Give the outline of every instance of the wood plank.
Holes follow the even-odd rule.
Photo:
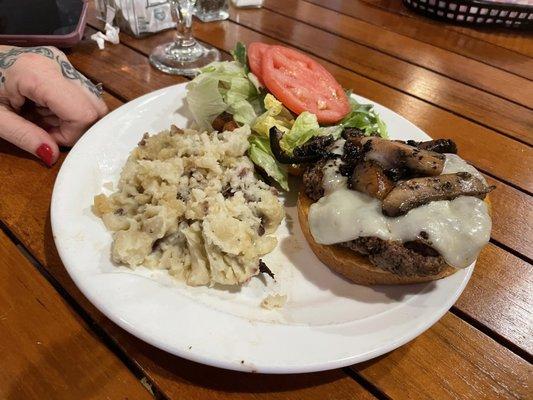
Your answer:
[[[471,26],[463,26],[443,21],[430,20],[435,24],[447,29],[455,31],[471,37],[479,39],[516,52],[524,54],[528,56],[533,56],[533,39],[527,36],[527,32],[512,29],[496,28],[491,28],[483,29],[483,27]],[[386,0],[359,0],[374,6],[402,15],[407,16],[412,19],[421,19],[425,17],[405,7],[401,2]]]
[[[491,237],[498,242],[514,250],[528,258],[533,260],[533,224],[525,222],[528,221],[533,221],[533,197],[515,189],[498,180],[485,176],[490,185],[495,185],[496,189],[490,194],[490,199],[492,206],[492,218],[493,224]]]
[[[430,103],[517,138],[523,139],[529,137],[528,133],[533,125],[533,114],[526,108],[472,87],[463,84],[451,79],[369,48],[339,37],[335,35],[298,22],[265,9],[256,10],[232,9],[229,17],[240,24],[273,37],[284,42],[374,80],[402,91]]]
[[[472,162],[479,168],[503,180],[508,181],[529,191],[533,191],[533,173],[527,167],[533,160],[533,152],[531,148],[469,121],[412,97],[360,76],[326,61],[317,59],[331,72],[344,87],[352,88],[359,94],[385,105],[410,120],[434,138],[450,137],[456,141],[463,157]],[[273,39],[229,21],[224,21],[219,23],[197,24],[193,27],[195,36],[204,41],[226,51],[231,51],[239,40],[247,43],[261,41],[268,43],[280,43]],[[149,53],[155,46],[172,39],[173,34],[171,30],[140,40],[124,35],[120,36],[123,43],[145,54]],[[80,63],[77,67],[85,71],[90,71],[95,67],[90,63]],[[89,14],[89,21],[97,26],[98,22]],[[462,133],[468,131],[468,136]]]
[[[38,400],[50,398],[57,399],[154,399],[150,394],[118,358],[95,336],[48,282],[22,254],[4,233],[0,230],[0,352],[2,360],[0,371],[0,397],[4,399],[13,399]]]
[[[0,218],[25,244],[32,252],[60,282],[141,367],[163,392],[169,396],[181,394],[188,398],[222,398],[226,398],[218,391],[243,393],[261,386],[261,393],[272,387],[281,398],[300,398],[306,388],[319,382],[318,389],[307,397],[322,398],[332,393],[350,394],[355,393],[352,397],[356,397],[360,386],[337,371],[321,374],[301,375],[278,381],[278,377],[253,376],[244,378],[241,374],[226,373],[184,361],[154,349],[133,338],[102,317],[83,297],[75,287],[62,266],[56,252],[47,218],[53,181],[58,167],[52,169],[38,168],[31,160],[18,157],[16,149],[0,159],[0,179],[8,190],[18,192],[18,201],[14,203],[0,202]],[[472,329],[465,322],[458,320],[452,327],[467,333],[459,338],[453,330],[449,331],[448,324],[440,322],[419,340],[430,334],[432,340],[423,340],[424,346],[410,345],[397,351],[411,353],[415,359],[423,358],[435,335],[439,338],[435,346],[442,348],[442,342],[449,343],[447,351],[468,346],[475,348],[480,340],[479,334],[469,336]],[[508,340],[519,343],[520,337],[527,337],[527,327],[517,323],[513,329],[498,328],[499,318],[513,320],[513,307],[529,308],[528,299],[519,295],[514,297],[515,305],[511,306],[504,301],[487,304],[476,311],[474,318],[485,318],[488,324],[494,324]],[[464,390],[461,380],[450,381],[450,375],[431,374],[425,365],[413,363],[403,375],[403,384],[408,386],[417,385],[418,375],[431,376],[435,386],[447,387],[456,392]],[[385,357],[392,357],[393,363],[383,361],[365,377],[387,392],[391,391],[390,385],[396,385],[397,375],[387,379],[388,370],[398,362],[396,351]],[[510,273],[508,266],[509,258],[499,256],[506,253],[498,249],[493,257],[481,258],[474,273],[473,282],[495,267],[504,275]],[[484,370],[492,372],[492,362],[484,357],[471,359],[475,367],[464,366],[463,362],[459,363],[460,368],[467,367],[468,375],[474,381],[480,378]],[[489,343],[488,353],[511,357],[506,362],[522,368],[514,355],[510,354],[502,347],[485,338],[481,343]],[[513,293],[520,294],[528,291],[527,281],[509,278],[513,283]],[[492,283],[479,282],[475,284],[482,289],[471,291],[471,303],[475,302],[480,290],[492,290]],[[34,176],[35,181],[41,183],[38,187],[16,185],[29,174],[40,174]],[[519,397],[525,390],[518,379],[515,384],[509,386],[507,393],[514,392]],[[449,359],[432,359],[432,368],[438,370],[446,368]],[[506,384],[514,379],[514,371],[503,370],[501,380]],[[489,398],[497,386],[491,385],[481,386]],[[10,174],[4,165],[14,165],[13,171],[18,171],[19,176]],[[265,398],[273,398],[271,393],[263,393]],[[209,383],[199,377],[210,376]],[[410,398],[399,394],[397,398]],[[448,357],[457,357],[453,353]]]
[[[455,305],[457,309],[496,332],[502,337],[509,339],[517,346],[533,355],[533,330],[531,305],[533,304],[533,272],[531,265],[494,245],[490,243],[482,252],[478,260],[475,272],[465,290]]]
[[[340,0],[306,0],[306,1],[353,17],[375,25],[444,49],[453,52],[457,53],[529,79],[533,79],[533,60],[527,56],[449,29],[445,29],[442,24],[427,18],[411,18],[376,7],[359,0],[346,1]]]
[[[463,399],[527,399],[531,394],[533,366],[501,346],[452,314],[448,313],[432,328],[409,344],[385,356],[369,362],[354,366],[354,370],[377,386],[385,395],[395,399],[446,399],[450,398]],[[414,379],[408,379],[414,375]]]
[[[38,160],[25,156],[24,152],[5,142],[0,141],[0,180],[7,189],[0,199],[0,219],[17,236],[44,267],[111,338],[167,398],[199,400],[204,399],[261,399],[298,400],[302,398],[321,400],[334,393],[336,399],[350,399],[354,397],[366,400],[374,398],[369,392],[341,370],[336,370],[317,373],[279,376],[275,375],[249,374],[226,371],[193,363],[166,353],[147,344],[129,334],[107,319],[84,297],[69,276],[61,262],[54,244],[49,218],[50,201],[55,178],[66,155],[62,153],[59,162],[51,168],[43,167]],[[109,108],[121,102],[117,99],[112,99]],[[34,182],[30,185],[20,184],[29,181]],[[106,94],[105,98],[111,100],[112,95]],[[130,396],[132,400],[140,397]]]
[[[493,29],[493,33],[489,30],[477,29],[459,26],[453,26],[453,30],[467,35],[502,47],[528,56],[529,57],[533,57],[533,39],[527,32],[516,30]]]
[[[264,7],[274,12],[299,20],[337,35],[375,49],[403,60],[439,73],[451,78],[528,107],[533,108],[533,82],[480,62],[396,33],[360,20],[328,10],[313,4],[294,0],[265,0]],[[529,135],[526,139],[533,144],[533,135]]]

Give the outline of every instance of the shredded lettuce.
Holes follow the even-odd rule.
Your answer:
[[[270,129],[275,126],[284,133],[283,137],[280,143],[284,151],[291,153],[294,148],[303,144],[316,134],[315,132],[319,127],[317,120],[316,115],[308,112],[303,112],[295,119],[287,108],[271,94],[266,94],[264,101],[265,112],[256,119],[252,126],[252,130],[256,132],[260,135],[268,138]]]

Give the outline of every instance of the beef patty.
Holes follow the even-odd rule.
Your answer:
[[[340,245],[347,247],[354,251],[368,256],[372,264],[380,268],[401,276],[429,276],[438,274],[444,270],[447,266],[445,260],[440,256],[438,252],[428,245],[420,241],[416,241],[403,243],[396,241],[388,241],[375,237],[361,237],[351,241],[342,243]]]

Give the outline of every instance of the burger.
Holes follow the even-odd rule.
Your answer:
[[[457,155],[457,147],[452,140],[442,139],[423,142],[387,140],[378,136],[366,136],[356,128],[345,129],[339,139],[323,136],[315,138],[299,148],[291,155],[284,154],[278,143],[282,134],[275,127],[270,130],[270,142],[274,155],[283,161],[305,165],[303,175],[303,188],[300,192],[297,205],[301,229],[313,252],[329,268],[356,283],[366,285],[419,283],[440,279],[472,264],[489,240],[491,228],[490,204],[486,195],[493,189],[476,169]]]

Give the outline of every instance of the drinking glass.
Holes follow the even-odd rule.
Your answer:
[[[177,33],[174,41],[157,46],[152,52],[149,58],[152,65],[162,71],[169,74],[193,76],[199,72],[199,69],[214,61],[218,61],[220,57],[219,51],[212,47],[196,41],[192,35],[191,29],[193,19],[194,7],[196,0],[170,0],[172,16],[176,24]]]

